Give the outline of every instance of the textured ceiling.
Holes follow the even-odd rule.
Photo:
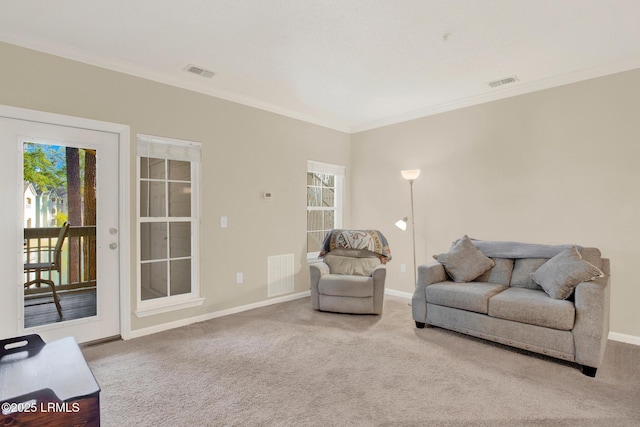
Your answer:
[[[246,104],[343,131],[355,132],[443,111],[640,67],[640,0],[180,0],[23,0],[3,2],[0,17],[0,40]],[[210,80],[183,71],[189,63],[216,72]],[[492,89],[488,82],[516,75],[518,82]]]

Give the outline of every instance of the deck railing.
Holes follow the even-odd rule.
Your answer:
[[[56,291],[61,293],[86,288],[96,288],[96,226],[71,226],[62,248],[61,263],[61,271],[43,272],[41,277],[52,280],[56,283]],[[51,227],[47,228],[24,228],[24,260],[31,263],[42,262],[49,262],[53,254],[60,231],[59,227]],[[32,286],[25,290],[25,295],[36,295],[50,292],[49,286]],[[24,283],[35,277],[33,272],[29,273],[24,272]]]

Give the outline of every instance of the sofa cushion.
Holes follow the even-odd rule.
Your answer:
[[[516,287],[543,290],[540,286],[532,280],[531,275],[534,272],[550,259],[546,258],[522,258],[515,260],[513,272],[510,285]]]
[[[426,299],[427,303],[434,304],[487,314],[488,310],[488,302],[490,298],[508,288],[504,285],[479,282],[456,283],[448,281],[435,284],[426,287]]]
[[[466,235],[454,243],[449,252],[443,254],[433,255],[435,259],[442,264],[449,275],[455,282],[468,282],[474,280],[495,265],[494,261],[486,256],[474,246],[470,239]]]
[[[573,247],[562,252],[550,259],[531,275],[532,279],[541,286],[548,295],[556,299],[566,299],[571,295],[574,289],[579,283],[592,280],[603,275],[602,271],[592,264],[582,259],[581,255],[575,247]]]
[[[324,256],[324,261],[329,267],[332,274],[352,275],[363,276],[370,276],[372,271],[381,264],[379,258],[375,257],[357,257],[334,255],[330,253]]]
[[[494,266],[474,280],[478,282],[485,282],[505,285],[509,285],[514,267],[514,260],[506,258],[492,258],[495,264]]]
[[[513,287],[511,287],[489,299],[488,316],[560,330],[572,330],[575,318],[575,305],[569,301],[550,298],[544,291]]]
[[[347,277],[343,275],[329,274],[321,277],[318,284],[318,293],[325,295],[329,295],[345,297],[373,297],[373,277],[357,276],[353,276]]]

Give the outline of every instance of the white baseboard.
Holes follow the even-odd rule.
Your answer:
[[[640,337],[631,335],[623,334],[615,332],[610,332],[608,336],[608,339],[635,345],[640,346]]]
[[[303,292],[270,299],[254,303],[206,314],[150,327],[130,331],[128,335],[125,339],[135,338],[168,330],[192,324],[246,311],[253,309],[289,301],[304,298],[310,296],[310,291]]]
[[[413,294],[407,292],[390,289],[385,289],[385,294],[399,297],[411,300]]]

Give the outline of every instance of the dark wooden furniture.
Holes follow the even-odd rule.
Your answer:
[[[100,426],[99,397],[100,389],[74,338],[70,337],[46,344],[42,340],[38,335],[29,335],[10,339],[0,340],[0,426]]]

